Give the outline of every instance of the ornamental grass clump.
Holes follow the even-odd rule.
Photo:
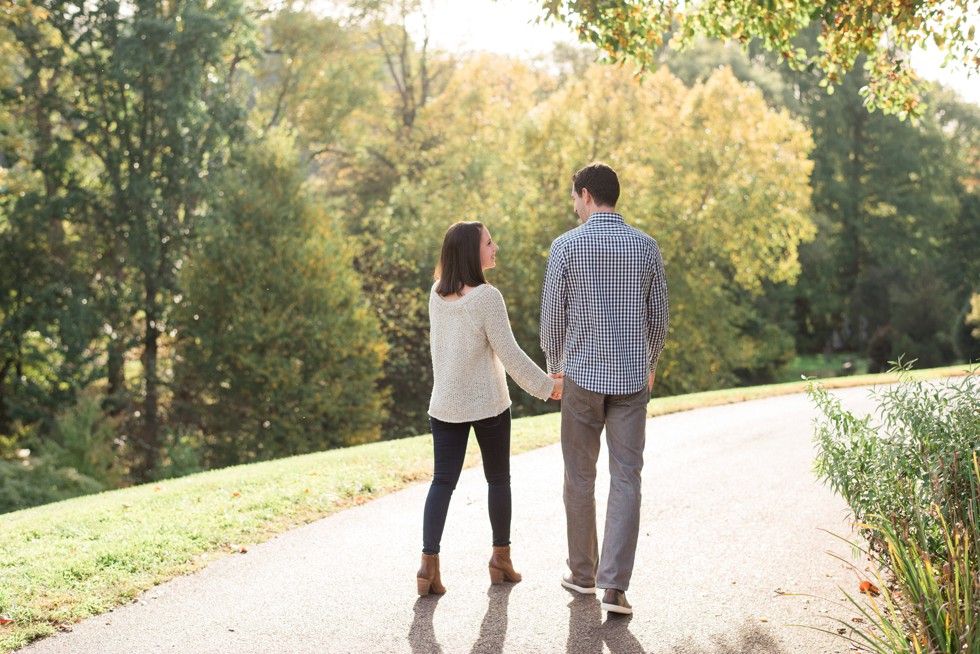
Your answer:
[[[847,623],[842,635],[858,645],[882,653],[912,652],[980,654],[980,523],[977,512],[980,501],[980,377],[975,370],[967,377],[942,383],[914,382],[907,377],[908,367],[898,385],[872,391],[879,405],[878,414],[859,418],[843,409],[838,399],[817,385],[808,392],[825,416],[815,429],[819,451],[816,468],[819,476],[845,498],[853,510],[856,524],[868,545],[866,552],[877,565],[877,596],[870,592],[849,599],[859,610],[868,629],[852,629],[855,623]]]

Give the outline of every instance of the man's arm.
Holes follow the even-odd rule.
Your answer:
[[[654,252],[653,271],[647,296],[647,339],[650,358],[649,367],[650,372],[649,381],[651,390],[655,379],[657,365],[666,340],[669,324],[669,312],[668,295],[665,271],[659,248],[655,248]]]
[[[567,327],[567,285],[564,272],[564,262],[562,249],[556,246],[557,241],[551,245],[542,293],[540,328],[540,342],[547,361],[547,372],[551,374],[563,373],[565,339]]]

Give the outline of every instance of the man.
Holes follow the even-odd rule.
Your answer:
[[[625,594],[631,578],[639,531],[640,490],[645,440],[646,410],[667,331],[669,315],[665,273],[658,245],[652,238],[625,223],[623,216],[614,210],[621,191],[617,174],[608,165],[596,162],[574,173],[572,193],[575,213],[584,224],[558,237],[551,246],[543,290],[540,333],[550,375],[564,378],[561,427],[561,442],[565,468],[564,501],[566,510],[569,572],[562,578],[562,586],[580,593],[594,594],[597,587],[605,589],[601,609],[617,613],[633,613]],[[601,433],[605,427],[611,479],[601,558],[598,551],[594,486]]]

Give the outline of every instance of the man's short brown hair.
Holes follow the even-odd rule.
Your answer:
[[[601,162],[594,162],[577,171],[573,176],[573,186],[576,193],[580,195],[583,188],[587,189],[595,200],[597,205],[603,205],[611,207],[615,207],[620,194],[620,186],[617,174],[611,167]]]

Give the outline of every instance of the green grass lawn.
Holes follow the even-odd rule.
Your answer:
[[[237,553],[274,535],[429,478],[432,470],[430,438],[426,435],[229,468],[80,498],[0,515],[0,641],[0,653],[6,653],[33,640],[127,602],[149,587],[198,569],[221,556]],[[650,416],[804,391],[807,383],[799,382],[652,399],[648,411]],[[515,455],[558,441],[559,414],[552,414],[514,420],[511,447]],[[898,378],[893,374],[848,377],[823,381],[829,387],[892,383]],[[965,374],[965,365],[912,373],[921,379]],[[471,438],[467,466],[478,463],[476,440]]]
[[[868,373],[868,360],[851,353],[835,353],[828,356],[818,354],[797,356],[786,368],[780,378],[786,381],[794,381],[804,377],[808,378],[812,377],[822,379],[852,374],[859,375]]]

